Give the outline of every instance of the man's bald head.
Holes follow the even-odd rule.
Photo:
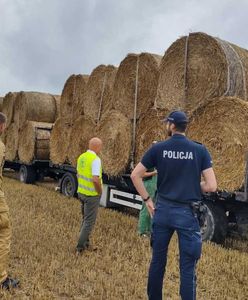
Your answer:
[[[94,138],[90,139],[89,144],[89,150],[91,150],[95,152],[97,154],[99,154],[102,148],[102,140],[96,137],[92,137]]]

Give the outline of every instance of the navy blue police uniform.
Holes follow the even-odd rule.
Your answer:
[[[151,243],[153,251],[149,272],[148,285],[148,295],[150,300],[158,300],[162,299],[162,288],[167,258],[168,245],[173,234],[176,230],[178,236],[180,257],[180,295],[183,300],[192,300],[196,299],[196,277],[195,272],[196,264],[201,255],[201,249],[202,243],[200,229],[198,219],[193,213],[189,203],[201,200],[201,189],[200,184],[202,171],[212,167],[212,163],[210,155],[206,147],[189,139],[185,136],[181,134],[174,134],[172,137],[165,141],[158,143],[148,150],[141,162],[147,169],[152,168],[156,168],[158,173],[157,190],[157,202],[153,219],[153,230],[151,239]]]

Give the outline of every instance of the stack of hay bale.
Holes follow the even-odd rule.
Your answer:
[[[156,99],[156,107],[170,110],[179,109],[183,109],[190,115],[190,122],[188,130],[189,137],[205,144],[212,155],[219,189],[237,190],[242,187],[244,178],[246,161],[246,154],[248,149],[247,100],[248,76],[248,51],[230,43],[203,33],[193,33],[186,37],[183,37],[174,42],[165,53],[161,63],[160,74]]]
[[[4,141],[6,145],[6,159],[11,161],[18,160],[24,163],[30,163],[33,159],[42,160],[48,160],[50,155],[49,146],[50,134],[53,124],[58,116],[60,100],[59,96],[44,93],[32,92],[19,92],[17,93],[8,93],[3,100],[3,113],[5,113],[7,117],[7,124],[6,132],[4,136]]]
[[[163,138],[164,130],[160,131],[161,126],[160,123],[154,137],[150,135],[153,125],[158,124],[159,117],[157,111],[153,111],[154,102],[156,94],[159,72],[159,65],[161,58],[160,56],[148,53],[142,53],[140,54],[129,54],[121,63],[117,72],[113,87],[112,100],[112,110],[104,114],[97,127],[97,134],[103,141],[103,149],[101,155],[103,163],[103,169],[106,174],[110,176],[117,176],[129,170],[137,163],[140,156],[140,152],[144,152],[151,144],[153,139]],[[151,125],[148,120],[151,116],[153,114],[152,125],[149,129],[144,124]],[[143,143],[139,142],[142,137]]]

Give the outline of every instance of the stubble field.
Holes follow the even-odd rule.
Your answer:
[[[137,218],[132,216],[108,209],[100,208],[96,226],[92,238],[92,243],[98,247],[97,251],[87,251],[80,257],[75,256],[75,246],[77,241],[81,219],[79,202],[74,199],[69,199],[51,190],[38,186],[24,185],[13,179],[5,178],[5,190],[11,213],[13,230],[10,265],[10,275],[20,278],[21,284],[19,289],[8,292],[0,292],[0,299],[35,299],[40,300],[53,299],[98,300],[102,299],[131,300],[146,299],[146,292],[147,274],[151,253],[148,240],[139,237],[136,230]],[[204,243],[203,255],[198,267],[198,299],[205,300],[215,300],[234,299],[243,300],[248,299],[248,243],[244,241],[227,240],[226,248],[211,244]],[[174,237],[170,246],[166,279],[164,285],[164,299],[179,299],[178,292],[179,284],[178,261],[178,253],[176,237]]]

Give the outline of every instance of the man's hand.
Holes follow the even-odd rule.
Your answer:
[[[151,198],[148,198],[150,199],[145,202],[145,203],[148,211],[151,217],[152,218],[154,214],[155,210],[154,204]]]

